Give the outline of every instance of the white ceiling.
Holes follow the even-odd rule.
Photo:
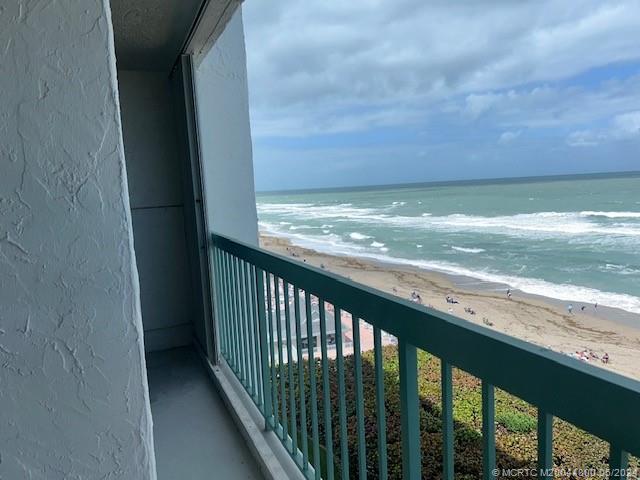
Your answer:
[[[164,71],[169,72],[181,50],[201,7],[205,0],[111,0],[112,19],[114,30],[117,63],[118,69]],[[214,0],[218,3],[228,3],[223,0]]]

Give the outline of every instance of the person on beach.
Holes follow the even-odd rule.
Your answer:
[[[581,311],[584,312],[586,308],[584,305],[582,306],[581,307]]]
[[[507,293],[508,300],[509,299],[511,299],[512,295],[510,288],[508,288]]]
[[[567,310],[569,314],[572,314],[573,312],[573,306],[574,305],[570,304],[567,306]]]
[[[608,363],[609,361],[609,357],[608,353],[605,352],[602,358],[602,362],[604,363]]]

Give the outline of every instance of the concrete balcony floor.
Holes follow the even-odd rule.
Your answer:
[[[188,479],[193,480],[208,479],[256,479],[263,478],[254,459],[198,357],[197,353],[192,348],[182,348],[147,354],[148,379],[154,427],[154,438],[158,480]]]

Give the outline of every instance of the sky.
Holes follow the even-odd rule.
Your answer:
[[[247,0],[243,6],[256,189],[260,191],[539,175],[640,170],[640,0],[611,1],[414,0]]]

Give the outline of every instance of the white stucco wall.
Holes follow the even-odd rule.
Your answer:
[[[11,0],[0,8],[0,479],[155,479],[155,465],[142,333],[139,294],[119,112],[111,21],[107,0]]]
[[[203,165],[203,177],[209,229],[255,245],[258,238],[251,137],[250,133],[245,45],[241,11],[240,7],[235,13],[222,34],[197,68],[195,78],[201,153]]]

